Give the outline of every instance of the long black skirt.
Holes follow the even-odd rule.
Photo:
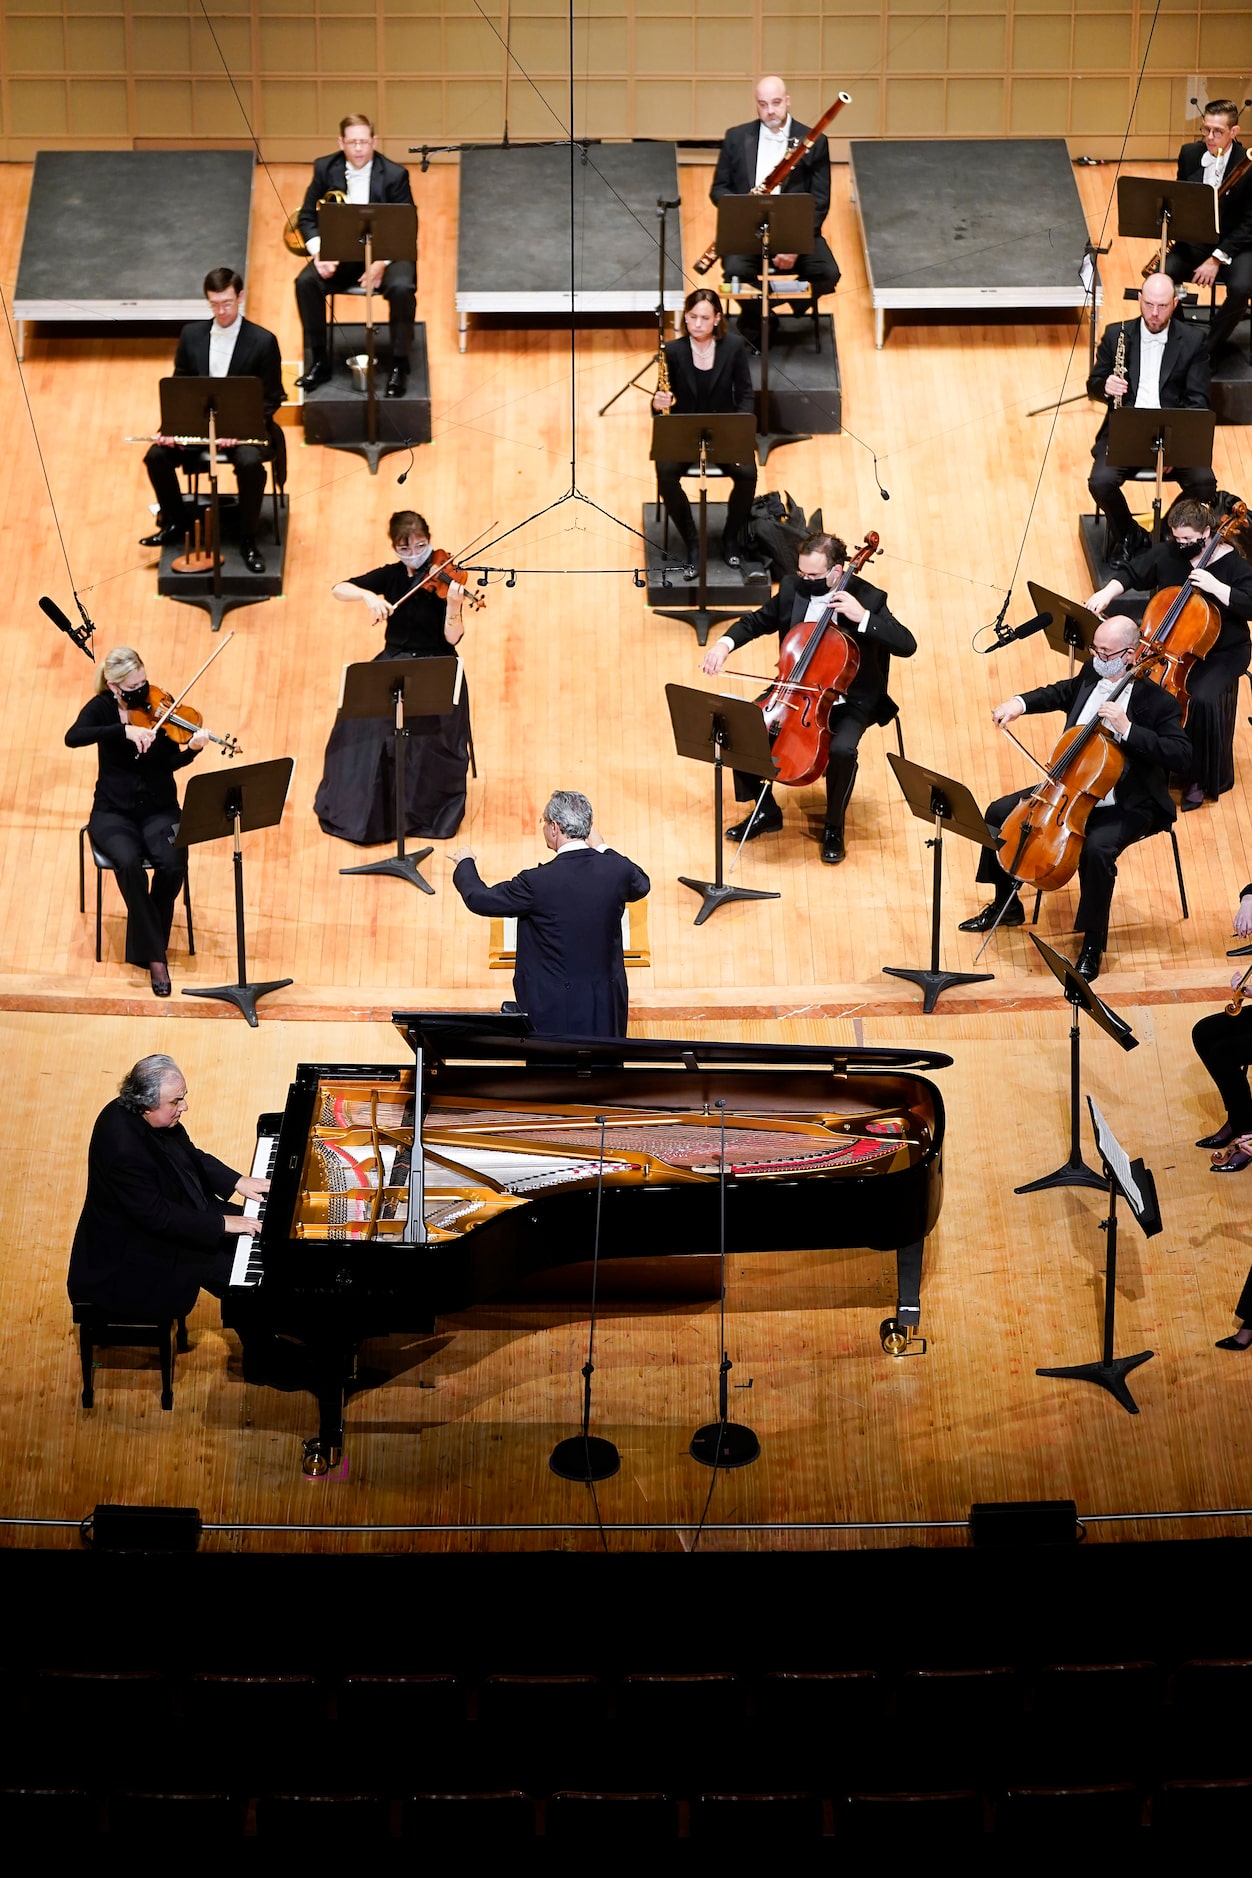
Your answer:
[[[394,722],[384,717],[338,720],[326,747],[323,773],[313,807],[324,833],[361,846],[383,845],[395,840]],[[406,835],[445,840],[455,834],[465,814],[470,726],[468,688],[463,681],[459,704],[448,714],[410,719],[405,757]]]
[[[1238,711],[1238,681],[1249,665],[1252,650],[1247,642],[1210,654],[1192,669],[1185,728],[1192,747],[1193,763],[1185,782],[1198,784],[1212,801],[1233,788],[1235,779],[1234,738]]]

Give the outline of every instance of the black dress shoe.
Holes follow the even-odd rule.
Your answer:
[[[242,560],[249,571],[255,574],[263,574],[266,570],[265,562],[254,540],[245,538],[240,540],[239,549]]]
[[[683,552],[682,579],[689,581],[694,581],[698,579],[699,565],[699,555],[698,542],[689,542],[684,544]]]
[[[1076,972],[1089,983],[1093,981],[1099,976],[1102,958],[1102,946],[1089,939],[1084,942],[1075,965]]]
[[[1217,1341],[1214,1347],[1221,1349],[1241,1352],[1252,1348],[1252,1340],[1246,1341],[1241,1341],[1237,1333]]]
[[[169,524],[160,528],[150,535],[140,538],[139,545],[147,547],[163,547],[173,546],[182,542],[187,531],[180,524]]]
[[[960,923],[957,929],[964,932],[985,933],[995,928],[1017,927],[1025,923],[1025,910],[1015,894],[1004,909],[1002,916],[997,919],[1003,903],[993,902],[969,919]]]
[[[1228,1121],[1213,1133],[1196,1141],[1195,1146],[1200,1149],[1215,1150],[1227,1147],[1241,1133],[1250,1131],[1237,1129]]]
[[[783,825],[782,811],[775,807],[771,810],[759,810],[724,830],[724,840],[738,844],[743,841],[751,841],[762,835],[780,830]]]
[[[171,994],[171,982],[167,966],[164,961],[150,961],[150,978],[153,994],[160,998],[168,998]]]
[[[1245,1150],[1232,1147],[1215,1155],[1209,1171],[1215,1174],[1233,1174],[1243,1171],[1252,1163],[1252,1155]]]
[[[1192,784],[1182,795],[1180,799],[1180,807],[1183,812],[1191,812],[1203,807],[1206,799],[1203,787],[1198,784]]]
[[[724,534],[722,541],[722,558],[727,565],[733,568],[737,568],[741,565],[742,557],[742,548],[734,535]]]
[[[396,361],[392,366],[387,382],[386,391],[386,396],[390,398],[399,398],[404,395],[408,380],[408,365]]]
[[[827,826],[823,831],[821,853],[821,859],[824,864],[832,866],[840,864],[846,858],[846,850],[843,831]]]
[[[307,370],[298,377],[295,382],[298,387],[306,391],[313,391],[330,380],[333,374],[333,369],[329,359],[322,357],[315,357]]]

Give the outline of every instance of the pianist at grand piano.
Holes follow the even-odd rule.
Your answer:
[[[181,1120],[188,1107],[187,1081],[171,1057],[154,1053],[136,1063],[97,1118],[89,1147],[87,1189],[71,1252],[68,1286],[72,1302],[136,1314],[140,1319],[187,1315],[203,1287],[219,1297],[229,1284],[233,1252],[239,1235],[260,1232],[260,1218],[246,1216],[230,1196],[257,1201],[268,1191],[269,1181],[241,1175],[194,1145]]]

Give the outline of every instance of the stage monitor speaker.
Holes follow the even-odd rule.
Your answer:
[[[193,1507],[139,1506],[98,1504],[84,1527],[84,1534],[95,1551],[193,1552],[197,1549],[202,1527],[200,1511]]]
[[[972,1542],[975,1547],[1009,1547],[1074,1545],[1081,1535],[1075,1502],[1070,1499],[996,1503],[976,1503],[971,1506],[969,1524]]]

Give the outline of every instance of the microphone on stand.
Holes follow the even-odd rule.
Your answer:
[[[996,643],[986,649],[988,654],[1016,641],[1024,639],[1044,630],[1051,622],[1051,613],[1042,613],[1035,616],[1017,628],[1009,628],[998,622],[994,623],[992,628],[996,635]]]

